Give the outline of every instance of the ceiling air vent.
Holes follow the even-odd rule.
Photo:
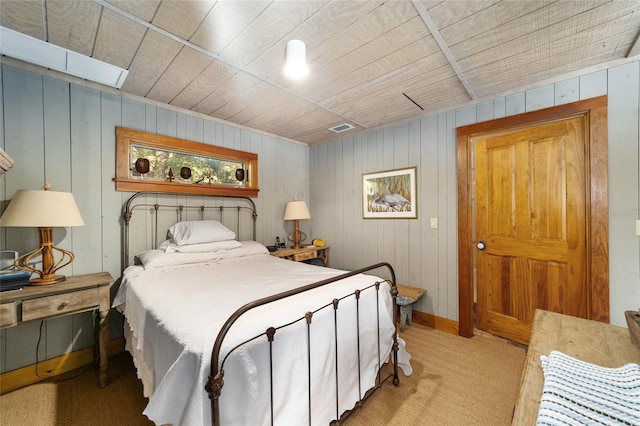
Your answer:
[[[338,133],[342,132],[355,128],[354,126],[347,123],[345,123],[329,128],[332,132]]]

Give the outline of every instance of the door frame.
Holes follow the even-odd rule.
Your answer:
[[[458,251],[459,309],[459,336],[472,337],[474,333],[474,273],[473,254],[474,246],[473,235],[471,156],[473,135],[508,128],[557,120],[561,118],[583,114],[588,115],[588,143],[586,147],[586,187],[586,232],[587,314],[588,318],[606,323],[610,322],[609,309],[608,210],[608,156],[607,95],[577,102],[465,126],[457,128]]]

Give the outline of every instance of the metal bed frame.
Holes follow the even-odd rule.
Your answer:
[[[308,400],[309,426],[312,420],[312,396],[310,348],[312,339],[311,326],[314,314],[326,309],[333,309],[334,335],[336,370],[333,378],[336,392],[335,405],[336,417],[332,424],[339,425],[353,410],[362,406],[363,402],[386,382],[391,379],[395,386],[399,386],[398,363],[398,335],[397,330],[398,308],[396,302],[397,292],[395,273],[390,263],[382,262],[360,269],[251,302],[241,307],[229,317],[219,333],[212,348],[210,373],[205,388],[211,402],[211,421],[214,426],[220,425],[220,408],[219,401],[224,385],[224,365],[229,356],[244,345],[266,336],[269,345],[270,395],[271,424],[274,424],[273,366],[274,362],[272,349],[277,331],[302,321],[306,322],[307,330]],[[286,324],[270,325],[261,333],[237,345],[222,357],[220,352],[226,335],[235,322],[243,315],[252,309],[378,268],[386,268],[391,276],[391,280],[382,280],[339,299],[334,299],[312,312],[306,312],[298,318]],[[381,377],[381,368],[378,369],[375,386],[364,393],[361,386],[359,301],[362,291],[376,291],[376,303],[379,303],[380,285],[387,282],[391,287],[391,293],[393,300],[393,316],[397,331],[393,333],[392,353],[393,371],[385,377]],[[245,209],[249,210],[252,221],[252,237],[255,241],[257,215],[254,202],[250,198],[238,197],[212,197],[197,195],[201,197],[238,201],[232,205],[200,206],[177,204],[151,203],[137,199],[143,195],[152,196],[174,196],[185,197],[185,194],[179,194],[147,192],[139,192],[130,197],[124,205],[122,215],[123,219],[124,261],[125,268],[129,263],[129,227],[133,212],[137,209],[146,209],[156,216],[153,225],[155,237],[154,246],[158,245],[158,214],[163,210],[175,212],[178,221],[183,220],[184,211],[195,210],[200,212],[200,218],[204,218],[205,211],[210,209],[219,211],[219,220],[223,222],[225,208],[237,211],[236,234],[240,233],[240,212]],[[341,301],[354,297],[356,305],[356,315],[358,362],[358,400],[353,408],[341,414],[339,407],[338,322],[337,314]],[[377,304],[378,366],[382,365],[380,342],[380,312]]]

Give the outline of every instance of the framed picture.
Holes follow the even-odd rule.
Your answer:
[[[365,219],[372,218],[417,218],[416,181],[416,167],[410,168],[363,174],[363,216]]]

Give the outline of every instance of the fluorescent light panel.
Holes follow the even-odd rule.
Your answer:
[[[18,59],[44,67],[117,88],[121,88],[128,73],[128,70],[92,58],[4,27],[0,27],[0,54]]]

